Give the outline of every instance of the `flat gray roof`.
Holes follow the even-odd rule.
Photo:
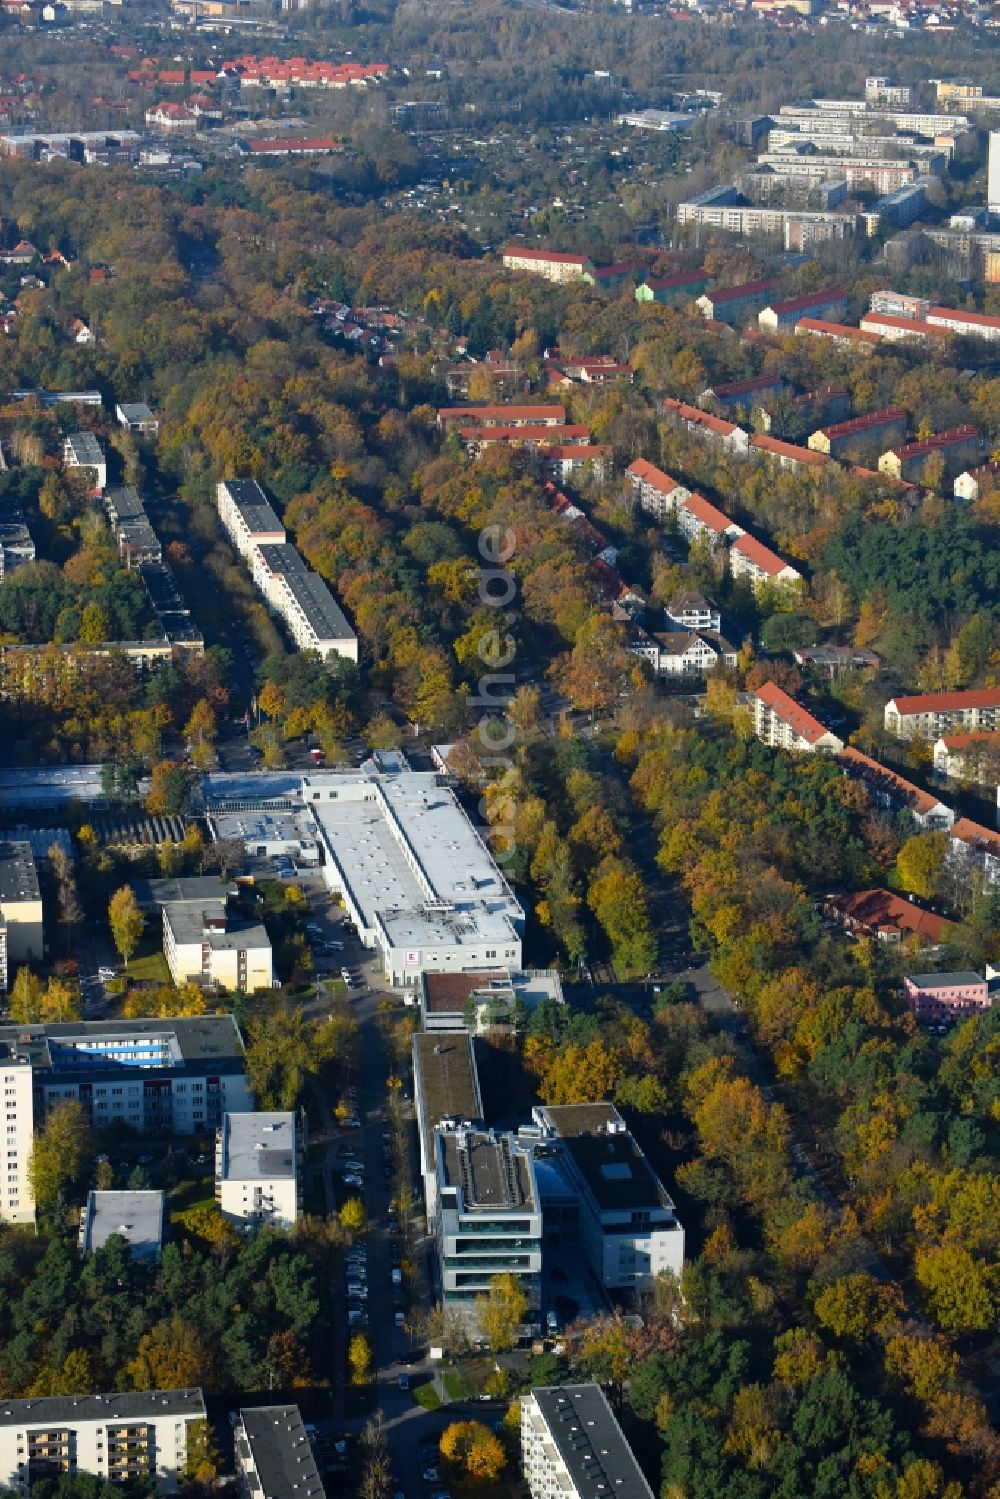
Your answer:
[[[536,1388],[532,1393],[545,1420],[553,1441],[581,1499],[653,1499],[652,1491],[600,1387],[593,1383]]]
[[[472,1037],[464,1031],[419,1032],[414,1035],[415,1088],[418,1092],[425,1147],[424,1161],[434,1161],[434,1131],[442,1120],[448,1119],[470,1123],[482,1120],[482,1107]]]
[[[248,1478],[252,1499],[324,1499],[324,1489],[298,1406],[284,1405],[241,1409],[240,1416],[242,1430],[237,1432],[237,1453],[245,1460],[249,1455],[254,1472]]]
[[[439,1180],[442,1186],[459,1188],[462,1195],[462,1211],[535,1211],[537,1206],[530,1160],[524,1151],[515,1148],[511,1137],[472,1130],[468,1131],[440,1131],[437,1137],[439,1146]]]
[[[567,1139],[586,1134],[609,1133],[609,1126],[616,1126],[617,1130],[624,1132],[624,1122],[614,1104],[609,1102],[556,1106],[540,1106],[533,1112],[546,1121],[560,1138]]]
[[[325,581],[317,574],[308,570],[303,574],[291,573],[285,579],[287,587],[319,640],[354,640],[356,636],[340,606],[334,597]]]
[[[270,504],[261,486],[255,480],[226,480],[224,485],[251,533],[263,533],[276,531],[285,532],[281,521]]]
[[[923,989],[929,989],[951,987],[966,987],[983,984],[985,981],[982,975],[971,971],[953,971],[947,972],[908,974],[907,979],[913,984]]]
[[[0,1425],[12,1427],[75,1426],[88,1422],[134,1421],[172,1415],[204,1419],[206,1414],[201,1388],[187,1388],[142,1392],[114,1392],[89,1395],[58,1396],[0,1401]]]
[[[244,1048],[238,1027],[232,1014],[167,1019],[110,1020],[0,1026],[0,1062],[26,1057],[39,1074],[56,1077],[61,1073],[86,1073],[90,1080],[119,1080],[130,1072],[151,1076],[168,1076],[183,1068],[193,1076],[244,1073]]]
[[[82,1248],[85,1254],[98,1249],[113,1235],[120,1235],[129,1242],[134,1259],[152,1259],[158,1256],[163,1241],[164,1195],[162,1191],[90,1191],[84,1213]]]
[[[618,1133],[576,1134],[565,1139],[564,1148],[571,1156],[600,1210],[673,1208],[673,1202],[629,1132]]]
[[[233,922],[222,902],[217,900],[198,904],[184,902],[165,904],[162,909],[164,922],[168,923],[176,941],[181,944],[203,943],[216,951],[233,950],[270,949],[270,939],[263,924],[246,921]],[[226,923],[225,928],[204,925],[205,917]]]
[[[227,1180],[256,1180],[261,1178],[296,1177],[296,1115],[292,1112],[248,1112],[224,1115],[222,1130],[222,1179]]]
[[[24,901],[37,901],[40,897],[37,874],[30,844],[20,841],[7,841],[0,843],[0,902],[13,903]]]
[[[200,904],[223,901],[230,895],[235,893],[235,886],[227,882],[223,882],[219,876],[172,877],[129,880],[138,902],[141,906],[156,906],[171,903],[191,903]]]
[[[65,441],[70,448],[74,462],[84,466],[89,466],[103,463],[104,455],[97,438],[90,432],[69,434]]]

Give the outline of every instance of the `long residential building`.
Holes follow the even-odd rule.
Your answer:
[[[943,478],[953,477],[967,464],[978,456],[981,448],[979,436],[975,428],[969,425],[962,425],[891,449],[883,453],[879,460],[879,471],[899,480],[919,482],[927,477],[929,465],[940,458]]]
[[[1000,708],[1000,689],[974,689],[968,690],[899,696],[886,703],[884,711],[884,727],[887,732],[901,739],[920,739],[930,744],[945,735],[958,732],[997,731]]]
[[[36,1481],[87,1474],[114,1484],[152,1480],[159,1495],[173,1494],[183,1484],[193,1426],[204,1431],[206,1411],[200,1388],[62,1395],[4,1401],[0,1409],[0,1485],[26,1497]]]
[[[751,316],[755,316],[767,303],[780,284],[777,277],[723,288],[717,288],[699,297],[696,304],[703,316],[710,320],[719,321],[735,326],[742,324]]]
[[[936,831],[949,829],[955,821],[954,811],[935,796],[910,782],[893,770],[852,747],[847,745],[839,755],[839,762],[847,774],[860,781],[868,788],[878,805],[888,810],[909,812],[920,831]]]
[[[950,830],[950,840],[947,861],[963,878],[973,874],[986,883],[993,884],[1000,882],[1000,834],[966,818],[959,818]]]
[[[653,1499],[652,1491],[628,1444],[600,1386],[594,1383],[533,1388],[521,1399],[521,1462],[531,1499]]]
[[[1000,730],[945,734],[934,743],[933,759],[935,774],[946,779],[967,780],[975,784],[1000,784]]]
[[[891,406],[819,428],[808,437],[807,446],[812,450],[836,458],[849,458],[857,462],[880,455],[894,442],[905,438],[908,424],[908,413],[902,408]]]
[[[587,273],[593,274],[595,267],[589,256],[575,253],[554,251],[512,244],[503,248],[500,253],[504,269],[528,272],[542,277],[558,284],[581,281]]]
[[[843,741],[793,698],[772,682],[767,682],[750,695],[753,701],[755,735],[765,744],[795,752],[808,753],[826,752],[838,754],[844,749]]]
[[[675,398],[664,398],[663,405],[666,415],[707,440],[715,443],[738,456],[746,456],[749,450],[749,434],[737,425]]]
[[[736,579],[745,577],[749,579],[756,594],[766,587],[784,585],[795,588],[802,587],[804,580],[801,573],[777,554],[754,537],[744,534],[733,540],[729,550],[729,568],[731,576]]]
[[[562,426],[566,421],[566,411],[563,405],[550,403],[528,404],[493,404],[482,402],[442,408],[438,410],[436,420],[439,428],[450,428],[455,425],[510,428],[519,427]]]
[[[640,507],[644,512],[651,515],[661,523],[677,512],[678,508],[691,494],[690,489],[645,459],[640,458],[633,461],[626,471],[626,478],[632,486]]]
[[[931,307],[927,313],[927,322],[934,326],[939,326],[955,334],[995,341],[1000,340],[1000,318],[970,311],[940,307]]]
[[[685,1236],[673,1201],[612,1103],[597,1102],[573,1105],[535,1107],[532,1118],[544,1133],[546,1172],[558,1171],[566,1187],[561,1196],[561,1241],[572,1236],[574,1228],[595,1278],[608,1291],[650,1292],[659,1276],[666,1272],[679,1278],[684,1266]],[[554,1202],[560,1202],[559,1188],[542,1184],[543,1202],[551,1191]],[[556,1155],[550,1155],[549,1142],[557,1146]]]
[[[758,325],[762,331],[773,333],[793,330],[801,317],[807,316],[837,320],[845,315],[847,307],[846,293],[840,289],[827,289],[775,302],[763,308],[758,315]]]
[[[257,481],[229,480],[217,485],[217,505],[221,523],[237,551],[249,567],[255,583],[273,613],[281,619],[298,649],[316,651],[322,659],[341,658],[358,661],[358,639],[324,580],[308,568],[296,549],[287,542],[284,529]]]

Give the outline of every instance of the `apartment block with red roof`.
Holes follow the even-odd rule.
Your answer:
[[[690,494],[677,508],[678,529],[689,543],[699,538],[706,537],[713,546],[722,545],[743,536],[743,529],[697,492]]]
[[[667,416],[683,425],[689,430],[715,443],[738,456],[746,456],[749,450],[749,434],[737,425],[674,398],[666,398],[663,403],[664,410]]]
[[[763,434],[756,434],[750,440],[749,448],[751,453],[768,460],[785,469],[800,469],[821,470],[831,461],[827,455]]]
[[[804,581],[801,573],[776,553],[752,536],[744,534],[732,541],[729,553],[729,567],[731,576],[735,579],[745,577],[749,579],[756,594],[767,586],[784,585],[795,588],[801,587]]]
[[[848,745],[837,758],[845,772],[866,786],[879,806],[886,809],[909,812],[920,831],[950,830],[955,820],[954,811],[933,794],[924,790],[881,763]]]
[[[696,304],[704,317],[710,320],[724,322],[732,326],[741,325],[751,314],[757,315],[780,285],[777,277],[723,288],[717,288],[699,297]]]
[[[987,731],[943,735],[935,741],[933,755],[934,771],[937,776],[952,780],[967,780],[978,785],[989,784],[1000,785],[1000,732]]]
[[[1000,689],[990,688],[903,696],[899,696],[886,703],[884,711],[884,729],[899,739],[920,739],[927,743],[932,743],[945,735],[962,732],[997,731],[1000,711]]]
[[[953,477],[980,455],[981,445],[979,435],[974,427],[964,424],[891,449],[883,453],[879,460],[879,471],[899,480],[918,482],[927,479],[930,465],[939,457],[943,466],[943,477]]]
[[[983,314],[963,310],[940,307],[930,307],[925,318],[928,324],[941,327],[954,334],[983,338],[992,341],[1000,341],[1000,318]]]
[[[679,506],[692,494],[687,487],[648,461],[640,458],[634,461],[626,471],[626,477],[633,489],[641,509],[662,523],[667,517],[676,513]]]
[[[850,459],[856,462],[879,456],[894,443],[905,441],[908,424],[908,414],[902,407],[888,407],[818,428],[808,438],[807,445],[810,450],[836,458]]]
[[[500,252],[503,266],[507,269],[535,274],[558,284],[582,280],[585,274],[593,276],[595,267],[590,257],[581,254],[554,251],[513,244],[504,247]]]
[[[767,745],[801,753],[828,753],[839,754],[844,748],[843,741],[819,721],[816,717],[773,682],[768,682],[751,695],[754,709],[754,725],[756,737]]]
[[[952,928],[945,919],[907,899],[884,889],[873,889],[839,897],[830,897],[821,903],[823,913],[835,920],[853,935],[871,937],[886,944],[899,945],[905,940],[915,944],[936,946],[947,940]]]
[[[758,326],[763,332],[774,333],[793,330],[801,317],[839,320],[845,315],[847,308],[846,292],[838,288],[809,293],[765,306],[758,315]]]
[[[889,313],[869,312],[861,317],[859,326],[864,331],[877,333],[887,342],[913,341],[924,342],[947,337],[949,330],[920,320]]]
[[[952,867],[965,875],[976,874],[991,885],[1000,881],[1000,834],[984,827],[966,818],[959,818],[950,830],[950,839],[947,861]]]
[[[566,410],[561,404],[510,404],[471,403],[463,405],[442,408],[437,411],[437,426],[447,427],[457,423],[482,427],[495,426],[511,427],[524,425],[535,426],[545,425],[552,426],[563,425],[566,421]]]
[[[800,318],[795,325],[795,335],[808,335],[826,338],[845,348],[878,344],[882,335],[834,321],[809,316]]]

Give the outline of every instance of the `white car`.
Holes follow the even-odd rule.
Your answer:
[[[113,980],[116,975],[115,969],[105,966],[98,968],[98,979],[103,982]]]
[[[343,1178],[345,1185],[356,1187],[364,1187],[364,1179],[359,1175],[352,1173]]]

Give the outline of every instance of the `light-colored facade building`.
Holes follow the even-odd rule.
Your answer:
[[[981,338],[994,342],[1000,340],[1000,318],[970,311],[935,306],[930,308],[927,314],[927,320],[930,324],[940,326],[953,333],[965,336]]]
[[[240,1409],[234,1428],[235,1461],[239,1499],[327,1499],[311,1443],[297,1405],[269,1406]]]
[[[689,591],[680,593],[674,596],[667,605],[665,612],[669,627],[686,631],[713,631],[717,632],[721,630],[721,611],[715,603],[699,593]]]
[[[807,753],[827,752],[838,754],[844,749],[843,741],[773,682],[767,682],[752,694],[755,735],[765,744],[794,752]]]
[[[251,480],[228,480],[217,484],[217,507],[221,523],[232,544],[249,566],[254,548],[263,544],[280,544],[286,541],[285,530],[258,482]]]
[[[920,788],[886,766],[850,746],[846,746],[839,756],[839,761],[846,773],[866,785],[879,806],[895,811],[907,811],[920,831],[949,830],[955,820],[954,812],[936,796]]]
[[[959,818],[951,829],[947,862],[964,877],[974,875],[990,885],[1000,882],[1000,834],[966,818]]]
[[[557,970],[531,970],[524,972],[498,971],[456,974],[426,973],[422,975],[420,987],[421,1022],[424,1032],[469,1030],[474,1034],[483,1034],[498,1029],[514,1030],[524,1025],[523,1019],[541,1003],[564,1003],[561,981]]]
[[[483,1109],[472,1034],[463,1029],[444,1032],[415,1032],[412,1043],[415,1101],[427,1226],[432,1229],[436,1221],[438,1186],[436,1135],[438,1128],[472,1127],[483,1123]]]
[[[649,661],[655,675],[669,680],[703,676],[721,666],[735,669],[738,657],[735,647],[718,632],[677,630],[669,630],[651,635],[644,631],[637,631],[628,648],[631,653]]]
[[[905,440],[908,424],[908,415],[904,408],[885,408],[819,428],[808,437],[807,446],[812,450],[836,458],[850,458],[859,463],[882,454],[893,442]]]
[[[761,592],[765,587],[774,586],[798,589],[804,585],[804,579],[796,568],[751,536],[744,534],[735,539],[729,549],[729,567],[731,576],[736,579],[743,577],[748,578],[755,593]]]
[[[557,1156],[546,1155],[546,1166],[553,1162],[577,1201],[579,1241],[595,1277],[607,1291],[640,1293],[651,1291],[658,1276],[666,1272],[679,1278],[684,1266],[685,1234],[677,1217],[675,1205],[613,1104],[603,1102],[564,1106],[538,1106],[532,1115],[547,1144],[557,1142]]]
[[[982,495],[1000,490],[1000,462],[990,462],[965,471],[956,477],[953,488],[954,498],[972,503],[978,501]]]
[[[152,1478],[159,1494],[175,1494],[183,1481],[192,1426],[204,1427],[206,1412],[201,1389],[176,1389],[6,1400],[0,1408],[0,1485],[26,1496],[32,1484],[42,1478],[90,1474],[114,1483]]]
[[[190,980],[209,987],[249,994],[275,987],[270,940],[262,924],[235,920],[225,903],[216,901],[197,905],[186,903],[167,903],[162,908],[163,950],[174,984],[181,985]]]
[[[738,425],[674,398],[666,398],[662,404],[667,417],[737,456],[746,456],[749,450],[749,434]]]
[[[775,302],[761,310],[758,316],[758,325],[762,331],[773,333],[784,331],[792,332],[800,317],[807,316],[822,319],[839,320],[845,315],[847,307],[847,296],[840,288],[800,295],[787,300]],[[831,215],[824,217],[838,217]]]
[[[939,737],[934,744],[933,759],[935,774],[943,778],[954,780],[968,780],[975,784],[1000,784],[1000,731],[985,731],[949,734]]]
[[[533,1499],[653,1499],[653,1494],[599,1385],[593,1384],[533,1388],[521,1399],[521,1452],[523,1473]]]
[[[751,283],[745,283],[726,288],[717,288],[697,298],[696,304],[702,315],[710,320],[721,321],[733,326],[741,326],[751,317],[755,317],[767,303],[780,284],[776,277]]]
[[[40,1127],[49,1109],[68,1100],[79,1100],[92,1126],[103,1129],[122,1122],[141,1134],[197,1134],[218,1128],[224,1112],[242,1112],[252,1106],[245,1073],[243,1044],[234,1016],[230,1014],[166,1019],[136,1019],[0,1026],[0,1055],[5,1089],[15,1085],[21,1098],[24,1083],[13,1085],[9,1073],[28,1076],[33,1111],[19,1110],[16,1135],[30,1142],[30,1129]]]
[[[35,1216],[35,1200],[28,1169],[33,1144],[35,1115],[32,1068],[21,1061],[9,1044],[0,1042],[0,1086],[2,1086],[6,1135],[6,1171],[0,1177],[0,1222],[32,1223]]]
[[[979,1013],[990,1007],[992,1000],[987,980],[974,971],[920,973],[905,976],[903,980],[903,996],[912,1012],[920,1019],[941,1020],[962,1018]]]
[[[13,979],[17,967],[25,963],[40,963],[44,954],[43,907],[31,845],[22,841],[0,842],[0,931],[3,935],[3,950],[0,965],[0,982],[4,993]]]
[[[626,478],[631,485],[641,509],[662,523],[677,512],[678,508],[691,494],[690,489],[645,459],[637,459],[626,469]]]
[[[105,455],[97,438],[91,432],[81,432],[65,436],[63,451],[63,464],[68,469],[91,469],[94,474],[94,488],[98,491],[103,491],[107,484],[107,465]]]
[[[991,131],[989,135],[988,148],[987,193],[987,207],[992,212],[1000,211],[1000,132]]]
[[[158,436],[160,423],[158,418],[145,402],[117,403],[115,410],[116,417],[120,424],[134,435],[145,438],[152,438]]]
[[[262,543],[256,545],[251,556],[251,568],[253,579],[272,611],[281,618],[297,647],[302,650],[316,650],[324,660],[336,657],[358,661],[358,641],[344,614],[324,580],[308,568],[295,548],[287,543]]]
[[[594,264],[588,256],[564,252],[549,251],[517,245],[508,245],[501,250],[501,259],[505,269],[531,273],[558,284],[582,280],[586,272],[592,276],[595,269]]]
[[[435,1222],[443,1309],[457,1313],[469,1328],[477,1328],[476,1298],[489,1292],[491,1277],[509,1273],[516,1277],[528,1301],[527,1324],[537,1323],[540,1306],[543,1220],[532,1153],[511,1134],[459,1127],[438,1129],[435,1134],[436,1208]]]
[[[132,1258],[139,1260],[155,1260],[159,1258],[164,1236],[164,1192],[155,1190],[91,1190],[80,1221],[79,1238],[80,1252],[86,1255],[104,1246],[112,1236],[119,1236],[127,1242]]]
[[[961,732],[996,731],[1000,726],[998,715],[1000,711],[1000,689],[974,689],[961,691],[899,696],[886,703],[884,711],[884,729],[899,739],[918,738],[931,744],[946,734]]]
[[[708,540],[713,547],[734,541],[745,534],[741,527],[698,493],[691,493],[677,510],[678,531],[689,543],[702,538]]]
[[[302,1214],[302,1167],[305,1147],[304,1130],[295,1112],[249,1112],[225,1114],[216,1138],[215,1171],[215,1196],[223,1217],[237,1225],[290,1229]]]

